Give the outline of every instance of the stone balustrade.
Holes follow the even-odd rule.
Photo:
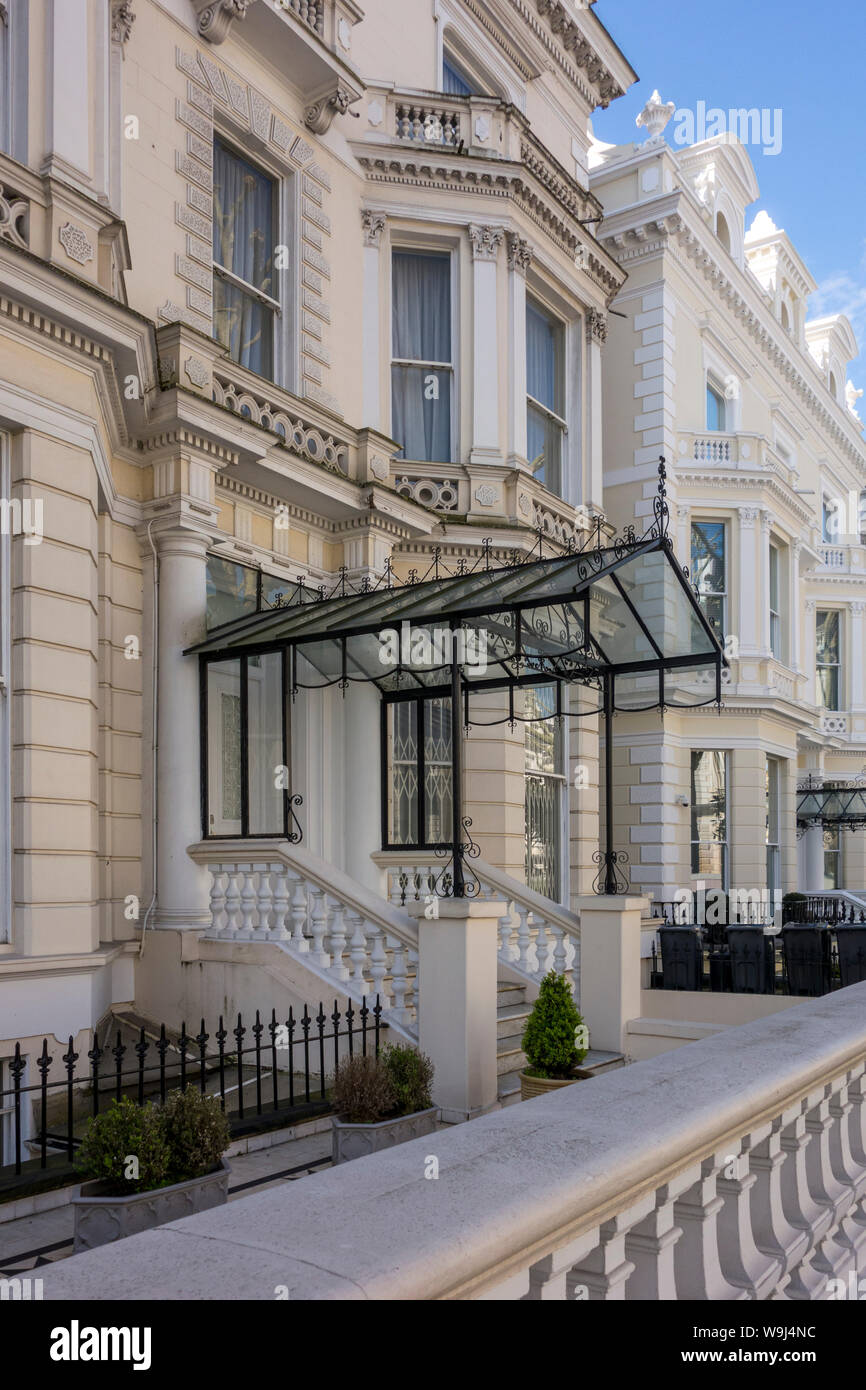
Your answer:
[[[258,845],[248,840],[241,842],[203,842],[189,851],[196,862],[205,864],[211,875],[210,903],[211,923],[205,934],[208,939],[230,942],[267,942],[300,959],[314,974],[356,1000],[379,997],[386,1016],[413,1033],[417,1022],[417,925],[405,914],[335,868],[301,848],[279,840]]]
[[[62,1262],[43,1270],[46,1299],[65,1300],[150,1297],[155,1286],[163,1298],[273,1299],[280,1287],[291,1301],[318,1299],[428,1300],[459,1299],[602,1301],[640,1300],[805,1301],[832,1298],[866,1260],[866,985],[858,985],[659,1056],[316,1176]],[[439,1165],[437,1181],[429,1181],[431,1154]]]

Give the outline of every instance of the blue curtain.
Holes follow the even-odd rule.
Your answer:
[[[528,302],[526,308],[526,364],[527,394],[556,414],[562,416],[559,340],[560,326]],[[529,403],[527,409],[527,457],[534,470],[535,477],[550,490],[557,493],[561,492],[561,466],[562,440],[560,427],[546,415]]]
[[[472,88],[457,67],[453,64],[449,58],[443,57],[443,68],[442,91],[447,94],[452,94],[460,96],[468,96],[472,94]]]
[[[423,364],[451,362],[451,308],[450,259],[447,255],[430,255],[396,251],[393,256],[392,293],[392,357],[403,361],[392,364],[392,435],[402,445],[402,457],[419,461],[451,462],[451,370],[424,365],[407,365],[406,360]]]
[[[214,148],[214,186],[213,253],[215,262],[264,293],[275,299],[273,256],[273,181],[217,141]],[[214,286],[214,324],[216,337],[226,345],[232,359],[264,376],[273,375],[274,311],[236,285],[216,274]]]

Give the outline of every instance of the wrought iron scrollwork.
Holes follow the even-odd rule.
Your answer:
[[[622,870],[620,866],[629,864],[629,856],[625,851],[611,850],[597,850],[592,857],[594,863],[600,866],[598,873],[593,881],[593,892],[598,895],[624,895],[629,891],[630,883],[627,873]]]
[[[287,838],[291,844],[299,844],[303,838],[303,833],[301,825],[293,808],[296,806],[300,807],[303,803],[303,798],[301,794],[294,794],[288,798],[288,814],[290,822],[289,831]]]
[[[480,856],[480,848],[471,837],[472,818],[462,817],[461,826],[466,838],[455,848],[459,864],[455,866],[455,852],[452,846],[437,848],[436,857],[445,859],[446,863],[433,880],[433,891],[438,897],[445,898],[458,897],[475,898],[481,895],[481,883],[474,871],[468,865],[468,861],[476,859]]]

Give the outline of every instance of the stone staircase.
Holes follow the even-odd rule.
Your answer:
[[[520,1100],[519,1072],[525,1066],[525,1057],[521,1047],[521,1038],[531,1007],[526,998],[526,986],[505,981],[500,977],[497,987],[497,1053],[498,1097],[502,1107]]]

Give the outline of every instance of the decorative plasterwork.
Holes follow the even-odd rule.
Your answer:
[[[314,134],[324,134],[330,127],[336,114],[345,115],[351,104],[359,99],[357,94],[342,86],[338,86],[335,91],[307,107],[304,114],[304,123]]]
[[[568,6],[558,0],[535,0],[534,9],[528,0],[510,0],[511,7],[518,13],[560,68],[578,88],[591,108],[600,105],[607,108],[611,100],[624,94],[624,90],[609,71],[570,15]],[[484,22],[484,13],[480,6],[472,0],[467,0],[470,9]],[[485,27],[490,27],[488,15]]]
[[[521,274],[525,275],[531,262],[532,256],[532,250],[527,240],[520,237],[517,233],[508,231],[506,235],[506,245],[508,268]]]
[[[600,345],[606,342],[607,332],[607,318],[605,314],[595,309],[589,308],[585,314],[586,337],[588,343],[596,343]]]
[[[67,255],[73,260],[80,264],[84,264],[94,258],[94,247],[83,229],[72,223],[66,222],[59,228],[58,237]]]
[[[197,30],[200,36],[211,44],[220,44],[225,40],[235,19],[243,20],[250,6],[256,0],[192,0],[197,16]]]
[[[468,234],[470,239],[473,260],[495,261],[504,237],[504,228],[495,226],[471,224],[468,229]]]
[[[125,45],[129,39],[135,18],[135,14],[128,0],[112,0],[111,11],[111,37],[113,42]]]
[[[4,239],[19,247],[27,249],[26,220],[28,209],[27,201],[12,194],[7,194],[2,184],[0,184],[0,239]]]
[[[780,484],[770,475],[759,473],[744,474],[727,471],[694,471],[676,466],[675,475],[678,484],[696,488],[708,489],[726,494],[748,493],[754,496],[756,504],[762,500],[761,494],[765,493],[776,499],[782,509],[802,524],[807,525],[812,522],[812,515],[799,500],[793,501],[789,490]]]
[[[645,127],[652,143],[661,142],[662,133],[673,116],[676,108],[674,102],[662,103],[659,91],[655,88],[650,99],[635,119],[635,123],[638,128]]]
[[[387,218],[384,211],[363,209],[361,214],[363,233],[363,238],[365,246],[379,247],[382,232],[386,226]]]
[[[827,433],[858,468],[866,474],[866,454],[835,419],[810,380],[789,355],[778,324],[764,304],[758,309],[736,285],[716,258],[714,251],[686,222],[679,212],[670,211],[635,226],[600,236],[601,243],[622,266],[633,260],[649,258],[675,246],[703,275],[726,308],[743,326],[783,378],[787,387],[795,392]]]

